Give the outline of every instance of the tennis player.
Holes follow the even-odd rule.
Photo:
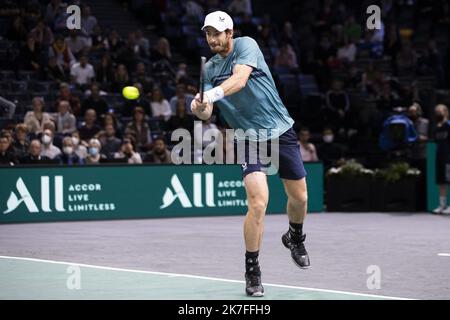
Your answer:
[[[214,55],[205,65],[203,104],[198,93],[191,104],[191,110],[198,118],[205,120],[211,117],[215,102],[228,124],[234,129],[240,129],[255,133],[241,138],[249,141],[270,142],[278,139],[279,147],[279,175],[283,182],[288,199],[287,204],[287,212],[289,220],[289,229],[282,237],[282,243],[291,250],[292,259],[299,268],[308,268],[310,264],[309,257],[304,245],[305,238],[302,229],[307,210],[307,198],[306,173],[304,168],[296,135],[292,127],[293,121],[279,96],[273,78],[256,41],[249,37],[233,38],[233,20],[226,12],[216,11],[206,15],[203,28],[206,34],[206,40]],[[250,296],[258,297],[264,295],[264,289],[261,280],[261,272],[258,259],[264,225],[264,217],[268,202],[267,166],[257,159],[256,163],[248,163],[250,148],[245,148],[245,160],[242,164],[242,172],[248,200],[248,210],[244,223],[244,236],[246,249],[245,264],[246,293]]]

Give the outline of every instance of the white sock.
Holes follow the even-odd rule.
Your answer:
[[[439,200],[440,206],[440,207],[445,208],[447,205],[447,197],[445,196],[440,196]]]

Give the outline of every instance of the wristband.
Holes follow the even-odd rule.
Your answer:
[[[205,92],[203,93],[206,95],[208,102],[208,103],[212,104],[215,102],[224,98],[224,93],[223,89],[219,86],[216,87]]]

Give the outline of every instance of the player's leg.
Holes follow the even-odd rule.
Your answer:
[[[295,264],[301,268],[309,268],[310,264],[309,257],[304,245],[306,236],[303,233],[303,225],[307,212],[307,198],[306,173],[301,156],[296,134],[292,128],[279,137],[279,175],[283,182],[288,199],[287,206],[287,212],[289,220],[289,229],[282,237],[282,242],[291,252],[291,256]]]
[[[246,271],[245,275],[246,281],[246,293],[251,296],[263,296],[264,290],[261,281],[261,272],[258,259],[261,242],[264,229],[264,219],[267,206],[269,193],[268,191],[267,178],[265,173],[258,171],[249,173],[245,176],[244,181],[247,195],[248,205],[248,211],[244,223],[244,235],[246,250],[246,260],[245,258]]]

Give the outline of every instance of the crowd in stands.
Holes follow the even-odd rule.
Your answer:
[[[199,55],[211,56],[200,28],[206,13],[219,9],[231,13],[235,24],[235,37],[250,36],[257,41],[271,69],[283,101],[294,120],[304,161],[323,161],[327,168],[346,157],[357,157],[370,166],[370,155],[380,153],[377,142],[384,122],[393,112],[402,112],[413,121],[420,136],[417,144],[411,147],[407,157],[418,160],[424,157],[423,144],[431,134],[433,109],[436,103],[450,103],[450,85],[448,34],[450,17],[448,1],[407,0],[353,1],[324,0],[320,1],[280,1],[280,7],[288,10],[270,13],[270,4],[264,5],[265,1],[237,0],[222,1],[212,0],[111,1],[140,21],[142,28],[125,33],[113,27],[115,21],[98,21],[89,2],[52,0],[0,0],[0,53],[2,62],[0,76],[0,163],[8,165],[50,163],[73,165],[118,162],[134,164],[145,163],[170,163],[171,132],[181,127],[192,132],[195,120],[189,107],[197,88]],[[67,4],[78,3],[81,8],[81,30],[67,30]],[[371,30],[366,27],[367,14],[365,8],[371,4],[378,4],[382,11],[381,29]],[[216,108],[213,118],[203,124],[203,128],[226,129],[227,125]],[[137,100],[125,100],[121,94],[123,86],[136,85],[141,95]]]

